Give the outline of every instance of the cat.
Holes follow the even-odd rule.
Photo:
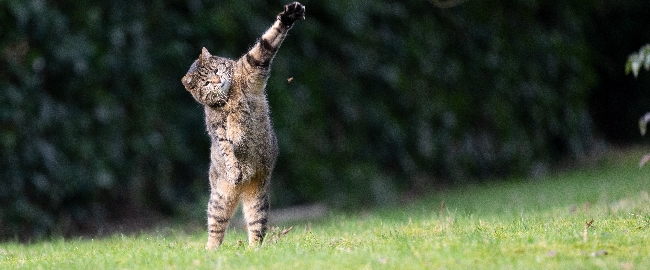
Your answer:
[[[214,249],[221,245],[224,235],[234,211],[241,200],[248,233],[249,246],[260,245],[266,235],[269,209],[269,187],[271,175],[278,155],[277,139],[271,125],[269,106],[266,98],[265,87],[269,76],[271,63],[282,42],[296,20],[305,20],[305,7],[297,1],[285,6],[283,11],[277,15],[277,19],[248,52],[236,61],[211,55],[205,47],[182,79],[182,83],[196,101],[204,106],[206,127],[211,140],[209,178],[210,186],[210,195],[207,211],[208,239],[205,249]]]

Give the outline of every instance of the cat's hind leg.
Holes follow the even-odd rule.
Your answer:
[[[226,180],[217,179],[218,175],[212,169],[210,175],[211,189],[210,198],[208,204],[207,214],[208,236],[208,240],[205,248],[209,250],[219,247],[223,240],[227,228],[239,200],[237,192],[233,189],[237,188]]]
[[[248,241],[250,246],[258,245],[262,243],[267,231],[268,215],[270,204],[268,190],[268,186],[264,182],[269,181],[266,179],[261,183],[257,181],[251,181],[242,191],[242,197],[243,211],[248,232]]]

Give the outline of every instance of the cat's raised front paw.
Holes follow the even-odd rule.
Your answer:
[[[305,20],[305,6],[298,2],[294,2],[290,4],[284,6],[284,11],[278,14],[278,18],[283,24],[287,26],[291,26],[297,20]]]

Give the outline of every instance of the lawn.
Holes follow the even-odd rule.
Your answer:
[[[289,224],[275,224],[262,247],[248,248],[244,242],[246,237],[242,229],[229,229],[223,246],[215,252],[204,251],[206,231],[193,232],[181,227],[170,226],[135,235],[116,235],[99,239],[54,240],[29,244],[0,243],[0,269],[314,269],[641,269],[650,266],[650,202],[649,194],[650,165],[640,170],[637,165],[642,151],[617,151],[604,160],[538,179],[510,179],[449,189],[403,206],[363,211],[358,214],[334,213],[321,220]],[[293,231],[283,231],[292,225]]]

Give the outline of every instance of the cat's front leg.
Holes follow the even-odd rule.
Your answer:
[[[242,181],[242,171],[240,167],[240,163],[235,153],[235,142],[228,136],[225,123],[219,122],[213,125],[214,131],[212,139],[211,156],[213,164],[218,164],[219,172],[221,174],[221,178],[233,185],[239,185]]]
[[[220,139],[219,146],[225,167],[225,180],[233,185],[239,185],[242,181],[242,173],[239,162],[235,155],[234,146],[233,142],[228,139]]]
[[[301,3],[295,2],[284,7],[284,11],[278,14],[275,23],[264,33],[260,39],[239,61],[243,63],[245,69],[253,71],[250,77],[258,81],[261,77],[263,82],[259,85],[263,85],[268,77],[268,73],[271,62],[278,50],[287,33],[296,20],[305,20],[305,8]]]

